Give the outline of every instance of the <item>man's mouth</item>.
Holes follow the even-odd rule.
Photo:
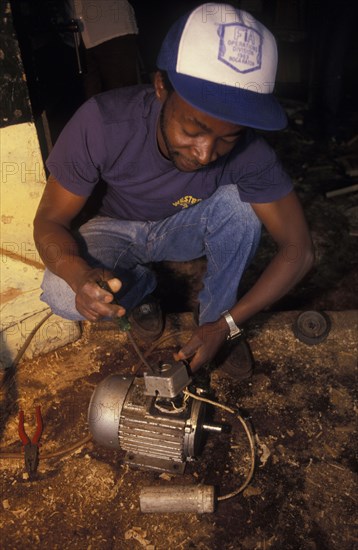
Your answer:
[[[183,166],[185,170],[195,171],[203,167],[200,163],[195,160],[187,159],[189,158],[185,157],[178,153],[176,153],[174,157],[176,165],[177,164]]]

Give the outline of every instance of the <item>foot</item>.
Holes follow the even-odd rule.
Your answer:
[[[250,347],[245,338],[241,336],[238,340],[234,340],[224,347],[217,357],[216,362],[218,366],[218,372],[226,374],[236,381],[241,381],[250,378],[253,372],[254,361]]]
[[[158,301],[152,296],[148,295],[132,310],[128,317],[132,329],[134,333],[145,339],[156,339],[163,333],[164,324],[163,315]]]

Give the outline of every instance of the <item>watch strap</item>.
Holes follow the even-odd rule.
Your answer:
[[[226,338],[230,340],[238,337],[242,335],[243,331],[236,324],[233,318],[230,313],[226,310],[221,315],[226,321],[229,327],[230,331],[228,337]]]

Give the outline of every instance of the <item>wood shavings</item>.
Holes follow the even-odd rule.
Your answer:
[[[146,539],[147,533],[148,532],[139,527],[134,527],[125,532],[125,540],[129,540],[133,539],[140,543],[141,545],[142,546],[148,550],[155,550],[155,546],[150,543],[151,542]]]
[[[268,459],[271,455],[271,452],[266,444],[262,442],[257,434],[255,434],[255,441],[258,448],[260,452],[260,456],[259,456],[261,464],[260,463],[260,468],[264,467]]]
[[[166,481],[171,481],[171,478],[172,480],[174,476],[170,475],[169,473],[163,472],[163,473],[159,475],[160,479],[162,479]]]

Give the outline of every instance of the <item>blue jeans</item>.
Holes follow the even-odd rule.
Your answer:
[[[129,311],[156,288],[156,276],[147,264],[164,261],[187,261],[206,256],[207,266],[203,288],[199,294],[200,309],[199,324],[217,320],[223,311],[230,308],[236,303],[239,283],[244,271],[253,257],[259,243],[261,225],[250,205],[241,201],[236,185],[227,185],[219,188],[211,197],[160,221],[126,221],[103,217],[95,217],[80,228],[79,243],[82,255],[91,266],[109,269],[122,281],[123,285],[117,296],[121,304]],[[54,313],[71,320],[84,320],[75,307],[75,294],[65,281],[46,270],[42,285],[43,292],[41,299],[48,304]]]

